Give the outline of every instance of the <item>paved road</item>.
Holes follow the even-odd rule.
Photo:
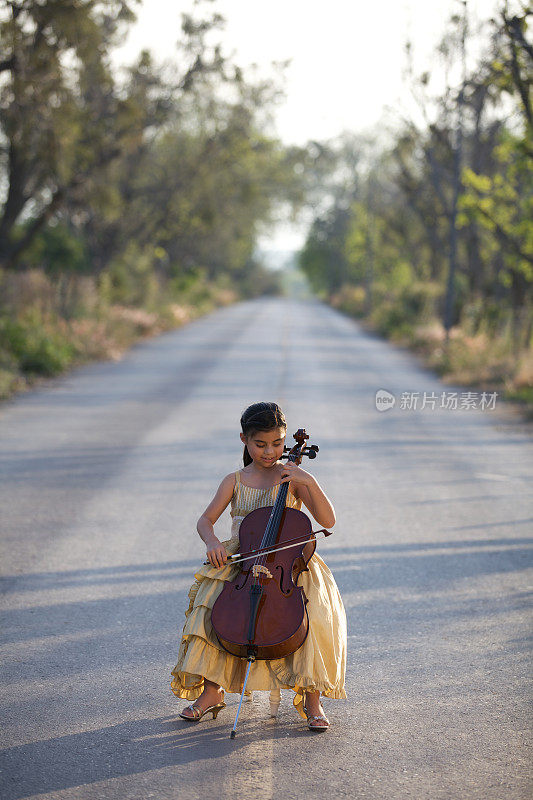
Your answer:
[[[430,409],[376,411],[375,392],[382,387],[393,393],[451,391],[407,353],[361,331],[356,323],[314,301],[267,298],[239,304],[134,347],[120,362],[87,366],[4,405],[0,411],[4,674],[1,686],[3,754],[2,799],[27,798],[188,798],[295,798],[334,795],[371,799],[516,800],[532,796],[529,638],[531,634],[533,444],[525,429],[511,424],[497,406],[493,411]],[[244,406],[261,399],[278,400],[287,414],[290,432],[303,425],[320,448],[320,456],[309,466],[334,502],[338,520],[333,537],[319,547],[339,583],[348,615],[347,701],[324,701],[333,726],[326,734],[310,734],[292,708],[291,693],[285,691],[278,721],[268,719],[266,693],[244,709],[237,739],[228,739],[238,695],[218,718],[192,727],[175,716],[181,706],[168,689],[193,571],[205,555],[194,525],[224,473],[242,466],[238,421]],[[222,539],[230,532],[228,510],[215,526]]]

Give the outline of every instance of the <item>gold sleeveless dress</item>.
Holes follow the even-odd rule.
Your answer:
[[[292,689],[295,693],[293,704],[304,719],[303,704],[304,690],[317,691],[329,698],[346,699],[345,678],[347,633],[345,609],[333,575],[316,551],[308,563],[308,570],[300,574],[298,585],[302,586],[308,600],[309,632],[302,646],[292,654],[284,658],[273,660],[258,660],[252,663],[247,684],[247,693],[255,690]],[[195,580],[189,592],[189,606],[186,611],[177,663],[172,672],[171,690],[178,697],[193,702],[203,691],[204,677],[220,685],[229,693],[241,693],[247,662],[226,652],[219,643],[211,624],[211,610],[224,585],[224,581],[233,580],[239,572],[240,564],[229,564],[219,569],[204,564],[195,574]],[[238,552],[240,523],[247,514],[259,507],[273,505],[279,489],[279,484],[269,489],[259,489],[242,485],[238,470],[231,505],[232,537],[222,543],[229,555]],[[286,505],[300,510],[301,499],[297,500],[289,489]]]

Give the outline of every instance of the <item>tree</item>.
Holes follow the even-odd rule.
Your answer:
[[[109,0],[105,2],[66,0],[41,3],[30,0],[5,2],[0,24],[0,41],[6,55],[1,63],[0,105],[1,115],[0,142],[0,162],[5,172],[6,198],[0,220],[0,264],[13,268],[20,255],[47,221],[65,204],[68,196],[75,199],[91,177],[120,154],[122,141],[109,126],[110,117],[127,116],[127,103],[115,97],[105,53],[115,40],[123,24],[135,19],[128,0]],[[17,236],[16,225],[29,215],[33,220]]]

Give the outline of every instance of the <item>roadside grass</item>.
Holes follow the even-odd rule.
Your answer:
[[[78,281],[69,305],[69,313],[65,317],[58,309],[60,303],[52,281],[37,270],[32,270],[30,275],[10,276],[9,292],[3,294],[3,301],[0,307],[0,400],[8,399],[74,367],[98,360],[118,360],[135,342],[181,326],[193,319],[208,313],[217,307],[230,304],[240,299],[240,295],[225,282],[209,283],[202,279],[180,291],[153,291],[149,309],[115,301],[99,296],[94,284],[85,280]]]

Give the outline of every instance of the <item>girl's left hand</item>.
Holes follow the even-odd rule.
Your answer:
[[[304,470],[293,462],[288,462],[282,466],[282,475],[284,476],[279,483],[291,482],[295,485],[302,485],[309,486],[313,483],[314,479],[312,475]]]

